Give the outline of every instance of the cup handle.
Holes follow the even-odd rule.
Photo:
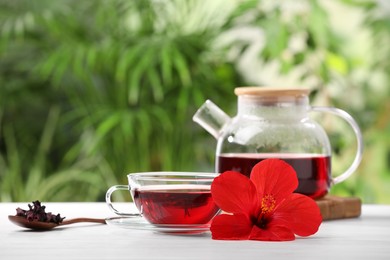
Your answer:
[[[129,217],[140,216],[140,214],[138,213],[125,213],[121,212],[114,208],[114,207],[111,200],[112,193],[118,190],[129,190],[129,186],[127,185],[116,185],[111,187],[110,187],[106,193],[106,202],[110,210],[114,212],[116,214],[120,216],[125,216]]]
[[[332,178],[332,184],[336,184],[342,182],[352,175],[359,165],[362,159],[363,153],[363,139],[361,131],[358,125],[351,115],[345,111],[337,108],[329,107],[317,107],[313,106],[315,107],[311,107],[311,111],[321,112],[325,112],[333,114],[338,116],[347,121],[352,128],[355,134],[357,143],[357,149],[355,157],[350,167],[343,173],[336,177]]]

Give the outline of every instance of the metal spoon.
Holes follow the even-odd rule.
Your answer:
[[[33,221],[29,221],[25,218],[26,217],[9,215],[8,218],[10,221],[16,225],[26,228],[34,230],[44,231],[46,230],[50,230],[56,227],[61,226],[77,223],[84,222],[88,222],[106,224],[106,223],[105,219],[85,218],[76,218],[62,221],[62,222],[58,224],[57,223],[49,222]]]

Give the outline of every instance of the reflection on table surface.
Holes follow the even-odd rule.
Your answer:
[[[388,259],[390,252],[390,205],[363,205],[362,215],[358,218],[340,220],[324,221],[316,234],[307,238],[298,238],[294,241],[288,242],[231,241],[222,241],[212,240],[209,232],[193,235],[183,235],[167,234],[145,229],[129,228],[124,228],[108,225],[84,223],[61,227],[47,232],[38,232],[26,230],[14,225],[7,220],[8,215],[14,215],[17,207],[27,208],[27,203],[0,203],[0,211],[2,215],[0,225],[0,259],[26,259],[30,258],[77,259],[301,259]],[[45,203],[48,212],[59,213],[67,218],[82,217],[89,217],[100,218],[113,217],[105,203]],[[130,203],[119,203],[118,207],[135,211],[134,205]]]

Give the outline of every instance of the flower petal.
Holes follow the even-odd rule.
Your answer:
[[[294,233],[300,236],[308,236],[316,233],[322,221],[322,217],[318,206],[314,200],[304,195],[294,193],[284,200],[276,209],[273,216],[273,221],[280,224],[282,223],[288,225]]]
[[[222,214],[217,216],[213,219],[210,229],[212,233],[212,238],[218,240],[244,240],[248,239],[250,233],[252,228],[252,224],[246,215],[241,214],[233,215]]]
[[[267,225],[267,228],[263,229],[259,228],[260,227],[254,226],[253,228],[249,238],[251,240],[272,241],[290,241],[296,239],[294,233],[288,228],[289,227],[276,225],[272,222]]]
[[[273,196],[275,200],[277,205],[285,198],[295,190],[298,186],[298,181],[296,173],[294,169],[289,164],[282,160],[278,159],[267,159],[258,163],[253,167],[250,178],[256,187],[260,197],[262,198],[263,196],[268,194]]]
[[[211,191],[214,202],[224,211],[230,213],[236,213],[249,215],[253,214],[254,210],[258,207],[258,201],[256,189],[255,187],[249,178],[237,172],[227,171],[215,178],[211,185]]]

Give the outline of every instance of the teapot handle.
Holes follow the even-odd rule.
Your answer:
[[[334,178],[332,178],[332,184],[336,184],[342,182],[352,175],[354,172],[358,167],[362,159],[363,153],[363,139],[361,131],[358,125],[351,115],[349,114],[345,111],[337,108],[329,107],[319,107],[313,106],[315,107],[311,107],[311,111],[321,112],[325,112],[333,114],[338,116],[342,118],[349,123],[349,124],[352,128],[355,134],[357,143],[357,149],[356,153],[355,158],[351,165],[345,172]]]

